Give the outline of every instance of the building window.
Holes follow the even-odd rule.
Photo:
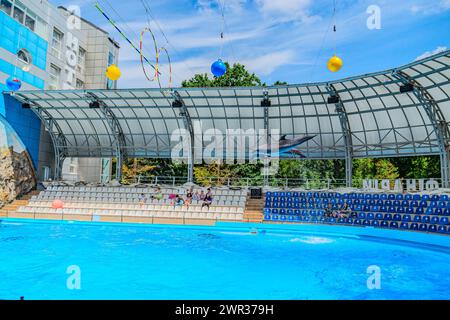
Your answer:
[[[76,79],[76,89],[84,89],[84,82],[79,79]]]
[[[114,64],[115,58],[113,53],[111,52],[109,52],[108,57],[108,66],[112,64]],[[112,80],[108,79],[107,80],[107,89],[113,89],[114,82]]]
[[[62,45],[64,34],[60,31],[58,29],[54,28],[53,30],[52,43],[52,54],[58,58],[60,58],[62,49]]]
[[[32,62],[32,58],[28,50],[24,49],[20,49],[17,54],[17,56],[20,61],[25,64],[31,64]]]
[[[61,71],[61,69],[56,66],[52,64],[50,66],[49,74],[50,76],[49,89],[54,90],[58,89],[59,87]]]
[[[80,70],[84,69],[85,61],[86,51],[81,47],[79,47],[78,58],[78,64],[79,70]]]
[[[35,28],[35,32],[43,38],[46,39],[48,39],[47,28],[47,24],[44,20],[39,17],[37,17],[36,25]]]
[[[4,11],[6,14],[11,15],[12,7],[12,5],[10,1],[6,0],[0,0],[0,10]]]
[[[16,3],[14,7],[13,18],[22,24],[24,23],[24,18],[25,14],[24,11],[24,7],[23,9],[19,7],[19,3]]]
[[[30,30],[35,31],[36,20],[37,16],[33,12],[28,9],[27,10],[27,11],[25,19],[25,26],[29,28]]]

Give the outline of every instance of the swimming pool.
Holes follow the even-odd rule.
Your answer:
[[[430,250],[430,246],[418,247],[397,242],[370,241],[364,236],[332,233],[340,227],[330,227],[312,232],[301,226],[286,228],[257,224],[258,232],[254,235],[249,227],[231,223],[213,227],[108,224],[47,222],[5,219],[0,222],[0,299],[18,299],[22,296],[26,299],[450,299],[450,250],[449,237],[434,235],[441,243],[438,250]],[[380,289],[368,289],[367,280],[373,274],[366,271],[370,265],[380,269]],[[79,270],[80,289],[68,289],[67,283],[68,277],[77,276]],[[68,269],[77,272],[68,275]],[[413,236],[411,232],[401,232]]]

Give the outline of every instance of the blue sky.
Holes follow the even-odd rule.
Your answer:
[[[49,0],[56,5],[80,5],[82,16],[110,32],[112,37],[121,44],[120,65],[122,76],[118,84],[120,88],[139,87],[155,87],[154,83],[148,82],[143,75],[138,55],[108,23],[94,7],[96,1],[111,16],[129,37],[137,44],[140,31],[150,23],[159,44],[168,48],[171,58],[175,85],[197,73],[210,73],[210,64],[220,56],[220,34],[222,30],[221,12],[219,3],[223,4],[226,23],[222,59],[231,63],[240,62],[269,85],[278,80],[294,83],[325,81],[387,69],[409,63],[422,56],[450,47],[450,0],[399,0],[393,1],[337,0],[337,14],[336,53],[344,60],[344,66],[338,73],[332,74],[326,69],[326,62],[334,53],[334,43],[330,23],[332,19],[333,0],[146,0],[151,10],[151,17],[147,15],[140,0]],[[366,11],[370,5],[377,5],[381,11],[381,29],[370,30],[367,26],[369,15]],[[167,64],[161,56],[162,83],[167,85]],[[151,38],[146,37],[146,54],[153,61]],[[165,40],[157,25],[161,26],[169,42]]]

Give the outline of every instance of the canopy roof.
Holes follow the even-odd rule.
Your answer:
[[[347,158],[350,151],[352,157],[375,157],[440,154],[439,126],[446,132],[450,118],[450,50],[441,53],[399,68],[330,82],[281,86],[260,87],[206,88],[178,88],[170,90],[150,89],[30,91],[15,92],[15,97],[22,102],[29,102],[32,108],[43,120],[54,124],[46,126],[56,138],[64,135],[64,143],[65,155],[71,157],[110,157],[116,155],[118,138],[123,137],[120,144],[124,153],[130,157],[170,157],[171,149],[177,142],[172,142],[170,136],[176,128],[187,128],[186,118],[179,108],[172,107],[175,91],[183,101],[191,122],[202,120],[202,132],[213,127],[225,133],[227,129],[278,129],[289,138],[310,135],[316,136],[300,147],[305,157],[318,159]],[[415,83],[415,90],[401,94],[399,86],[408,82]],[[88,108],[94,98],[101,100],[107,110]],[[327,103],[328,97],[334,94],[340,96],[340,102]],[[272,105],[266,108],[260,105],[266,94]],[[430,114],[429,103],[434,106]]]

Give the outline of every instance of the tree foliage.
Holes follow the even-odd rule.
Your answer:
[[[197,74],[192,78],[188,80],[184,80],[182,83],[182,87],[223,87],[246,86],[258,86],[262,85],[261,81],[254,73],[250,73],[242,64],[237,63],[230,67],[229,63],[225,62],[227,69],[226,73],[223,76],[210,78],[207,74]]]

